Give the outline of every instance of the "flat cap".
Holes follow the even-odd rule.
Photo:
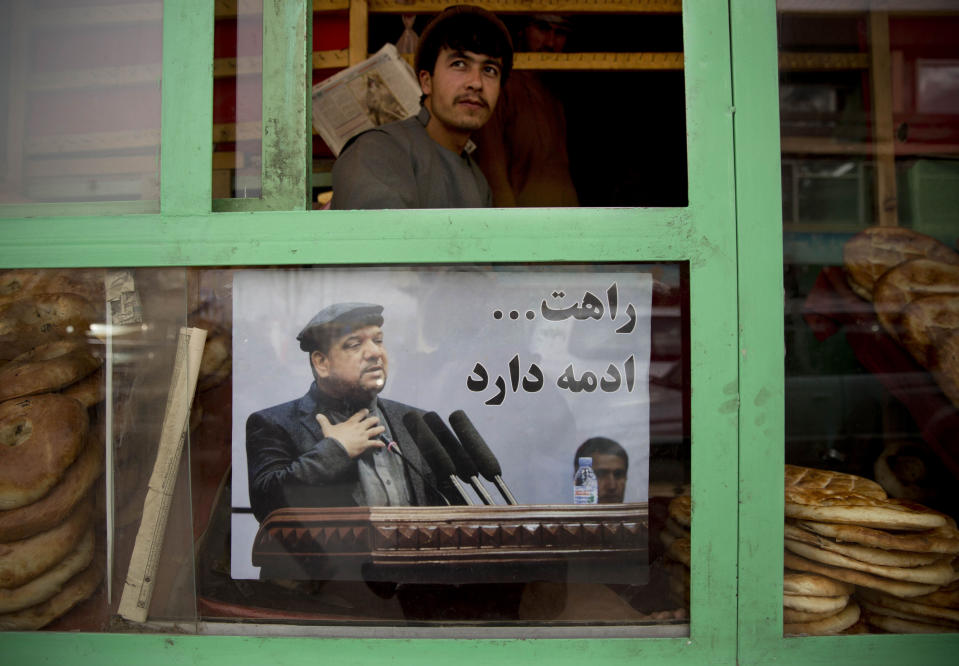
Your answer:
[[[382,312],[383,306],[369,303],[346,302],[333,304],[319,311],[301,331],[297,336],[302,351],[311,351],[324,346],[323,339],[329,336],[330,331],[335,330],[343,332],[367,325],[381,326],[383,322]]]

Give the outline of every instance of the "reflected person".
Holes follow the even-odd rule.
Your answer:
[[[574,473],[580,457],[592,457],[592,468],[597,478],[598,488],[598,504],[622,503],[624,499],[626,486],[628,466],[628,455],[624,448],[616,441],[605,437],[592,437],[583,442],[577,450],[574,456]]]

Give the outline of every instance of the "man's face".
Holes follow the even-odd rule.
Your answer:
[[[317,376],[318,383],[324,391],[334,397],[357,401],[370,400],[382,390],[386,382],[388,367],[387,355],[383,342],[383,331],[379,326],[371,325],[357,329],[334,340],[327,353],[317,351],[311,352],[310,359]]]
[[[467,133],[480,129],[489,119],[499,96],[502,67],[501,59],[466,51],[455,51],[443,47],[438,56],[432,74],[424,70],[419,73],[421,89],[427,97],[425,103],[432,116],[450,133]]]
[[[613,454],[594,454],[592,455],[593,469],[598,481],[598,500],[600,504],[623,503],[627,476],[627,467],[625,462],[620,456]]]
[[[533,21],[525,28],[524,35],[528,50],[532,52],[560,52],[564,50],[568,35],[568,30],[563,27],[556,26],[546,21]]]

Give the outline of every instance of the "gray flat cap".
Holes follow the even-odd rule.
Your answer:
[[[316,314],[297,336],[301,350],[309,352],[325,346],[323,338],[328,337],[331,331],[335,329],[341,334],[362,326],[370,325],[381,326],[383,322],[382,312],[383,306],[367,303],[345,302],[330,305]]]

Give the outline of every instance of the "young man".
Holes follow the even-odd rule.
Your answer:
[[[402,421],[406,413],[423,411],[379,396],[388,378],[388,356],[384,345],[382,306],[363,303],[336,303],[318,312],[297,336],[301,350],[307,352],[315,381],[306,394],[298,399],[256,412],[247,419],[246,436],[250,498],[254,515],[260,523],[274,509],[289,507],[327,506],[420,505],[435,503],[422,478],[410,473],[399,457],[387,449],[387,442],[395,442],[405,457],[421,471],[431,474]]]
[[[399,122],[387,124],[359,135],[346,145],[334,165],[332,209],[388,209],[486,207],[493,205],[491,191],[483,174],[471,156],[473,147],[470,136],[487,122],[496,106],[501,86],[507,79],[512,66],[513,49],[509,34],[502,22],[489,12],[477,7],[462,5],[448,8],[431,21],[423,31],[415,59],[415,68],[423,95],[420,112],[415,116]]]

